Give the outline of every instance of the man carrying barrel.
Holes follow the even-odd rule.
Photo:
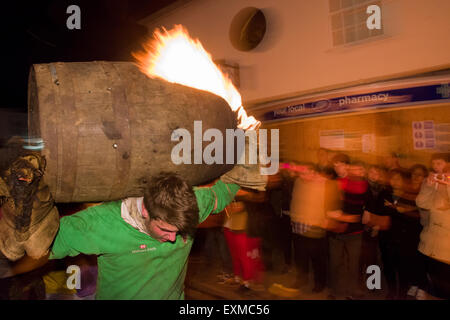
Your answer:
[[[83,210],[71,216],[63,217],[60,221],[60,227],[49,254],[38,260],[33,260],[27,257],[23,259],[13,267],[12,274],[23,273],[44,265],[48,259],[59,259],[69,256],[75,256],[81,253],[98,255],[98,266],[97,299],[184,299],[184,282],[187,269],[188,259],[197,225],[206,219],[210,213],[219,213],[231,202],[241,186],[255,188],[255,180],[259,189],[266,184],[267,179],[256,171],[243,175],[241,167],[237,166],[210,187],[192,187],[178,175],[173,173],[162,173],[154,177],[144,192],[144,197],[130,198],[119,201],[109,202]]]

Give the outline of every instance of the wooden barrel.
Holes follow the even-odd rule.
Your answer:
[[[29,136],[42,138],[44,142],[43,154],[47,160],[45,178],[56,202],[94,202],[120,199],[129,196],[139,196],[150,175],[163,171],[176,171],[194,185],[208,182],[231,169],[232,165],[212,164],[194,164],[194,120],[201,120],[203,132],[209,128],[216,128],[222,132],[224,139],[223,145],[225,151],[225,129],[236,129],[236,116],[223,99],[213,94],[158,79],[152,79],[146,76],[132,62],[115,62],[96,61],[90,62],[37,64],[32,66],[29,77],[28,98]],[[171,135],[176,128],[186,128],[191,134],[191,164],[174,164],[171,160],[171,149],[180,142],[171,140]],[[203,148],[210,143],[203,141]]]

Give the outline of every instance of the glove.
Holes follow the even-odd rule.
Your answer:
[[[259,165],[236,165],[233,169],[221,176],[220,180],[226,183],[232,183],[237,184],[243,187],[260,191],[264,191],[267,184],[268,177],[260,174]]]
[[[0,179],[0,191],[2,191],[3,204],[1,208],[2,214],[0,221],[0,251],[10,260],[14,261],[19,259],[26,254],[36,260],[46,254],[54,238],[59,227],[59,215],[54,203],[48,187],[43,181],[42,178],[45,168],[45,158],[38,154],[29,154],[20,157],[13,162]]]
[[[264,191],[268,181],[268,177],[260,173],[260,164],[250,164],[249,157],[249,139],[245,139],[245,159],[243,164],[239,164],[235,165],[233,169],[221,176],[220,180],[226,183],[232,183],[237,184],[243,187],[260,191]]]

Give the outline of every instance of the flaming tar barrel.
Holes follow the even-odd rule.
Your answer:
[[[163,170],[178,172],[194,185],[210,181],[231,169],[232,165],[218,164],[208,165],[203,161],[199,164],[194,164],[194,141],[191,142],[191,164],[184,163],[177,165],[172,162],[171,151],[181,141],[172,141],[171,136],[174,130],[184,127],[194,137],[194,121],[201,120],[203,132],[209,128],[219,129],[225,138],[226,128],[236,129],[236,116],[223,99],[213,94],[158,79],[152,79],[146,76],[132,62],[115,62],[95,61],[93,62],[37,64],[32,66],[29,77],[28,94],[29,136],[40,137],[45,141],[42,153],[47,159],[45,178],[56,202],[90,202],[114,200],[129,196],[139,196],[147,181],[147,177]],[[210,143],[202,142],[203,149]]]

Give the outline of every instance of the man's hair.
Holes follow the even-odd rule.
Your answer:
[[[349,164],[350,162],[350,157],[347,155],[343,153],[339,153],[335,155],[334,155],[332,159],[332,163],[343,162],[341,163]]]
[[[350,162],[352,163],[349,163],[353,166],[359,166],[365,168],[363,169],[367,169],[367,165],[364,161],[356,159]]]
[[[450,154],[448,153],[435,153],[431,155],[431,161],[436,160],[444,160],[445,162],[449,162],[450,158]]]
[[[395,168],[396,169],[389,170],[389,178],[391,178],[395,175],[398,175],[404,180],[408,179],[408,177],[407,173],[403,170]]]
[[[199,222],[199,211],[195,194],[192,187],[182,178],[178,174],[171,172],[162,172],[151,179],[149,186],[144,190],[144,205],[149,214],[149,218],[153,220],[160,220],[178,228],[178,233],[183,237],[189,236],[193,237]]]

